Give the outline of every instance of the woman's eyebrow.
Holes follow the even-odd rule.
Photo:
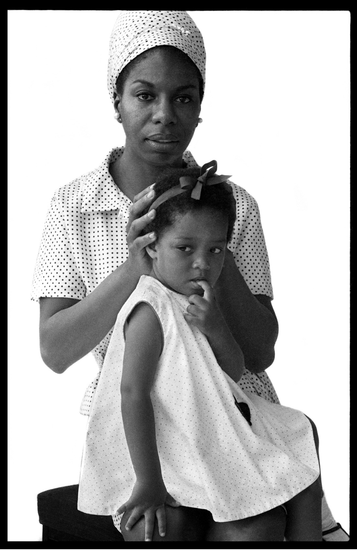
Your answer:
[[[187,84],[181,85],[174,89],[178,92],[179,92],[190,89],[196,89],[199,87],[198,86],[194,84],[189,83]],[[140,84],[149,87],[154,88],[155,84],[149,81],[142,79],[137,79],[131,83],[131,85]]]
[[[137,79],[131,83],[131,85],[140,84],[142,84],[149,87],[154,87],[154,84],[148,81],[141,79]]]
[[[176,88],[177,91],[183,91],[187,89],[197,89],[198,87],[197,85],[191,84],[185,84],[187,85],[182,85]]]

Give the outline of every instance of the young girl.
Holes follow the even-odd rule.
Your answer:
[[[216,303],[215,296],[235,218],[234,194],[226,176],[215,176],[216,164],[214,160],[200,169],[176,169],[165,173],[155,184],[156,199],[150,208],[157,212],[148,230],[155,231],[156,241],[146,248],[152,262],[151,274],[142,276],[135,290],[119,313],[92,406],[82,466],[78,509],[91,514],[112,514],[126,541],[153,540],[270,541],[274,540],[321,541],[321,492],[316,436],[311,422],[301,412],[272,403],[240,388],[238,383],[244,371],[244,357],[240,346],[233,337]]]

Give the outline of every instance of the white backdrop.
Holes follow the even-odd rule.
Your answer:
[[[346,11],[192,11],[192,15],[204,35],[207,52],[207,86],[201,114],[203,119],[189,148],[200,164],[216,158],[220,172],[229,174],[258,200],[269,253],[275,295],[274,306],[281,326],[274,363],[268,370],[283,404],[301,409],[315,421],[319,430],[323,485],[335,518],[349,530],[349,206],[350,14]],[[38,305],[29,300],[32,275],[47,209],[54,190],[98,166],[112,147],[124,144],[123,131],[114,118],[106,86],[106,68],[109,36],[116,17],[115,11],[13,10],[8,11],[9,79],[9,393],[8,443],[9,447],[9,541],[36,541],[41,535],[36,508],[36,493],[47,489],[77,483],[86,419],[78,414],[80,402],[86,386],[97,373],[94,358],[87,356],[62,375],[56,375],[42,363],[38,343]]]

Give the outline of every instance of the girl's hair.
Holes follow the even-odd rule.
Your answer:
[[[214,185],[203,185],[201,192],[201,198],[197,200],[191,197],[191,191],[187,191],[171,198],[160,204],[156,209],[156,215],[153,221],[148,224],[145,229],[145,233],[155,232],[158,238],[161,232],[169,226],[173,225],[177,217],[192,211],[197,211],[204,208],[209,208],[222,214],[228,221],[227,242],[230,240],[236,218],[236,205],[232,190],[228,183],[222,183]],[[154,187],[156,199],[166,191],[178,185],[181,176],[187,176],[197,179],[200,175],[200,167],[195,168],[170,168],[163,171],[157,180]],[[150,206],[143,212],[145,213],[149,210]]]
[[[149,49],[139,55],[126,65],[120,73],[117,79],[116,84],[116,90],[118,95],[122,96],[124,88],[125,82],[129,76],[130,72],[139,62],[147,57],[150,53],[158,48],[165,49],[169,49],[174,51],[178,59],[179,59],[185,63],[190,65],[194,68],[197,75],[198,80],[199,84],[199,93],[200,101],[202,102],[204,91],[204,84],[202,76],[199,70],[193,61],[183,52],[177,48],[173,46],[168,46],[157,46]]]

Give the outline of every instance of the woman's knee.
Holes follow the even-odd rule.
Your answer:
[[[207,535],[206,541],[256,541],[283,541],[286,524],[286,511],[280,506],[267,512],[241,520],[221,523],[214,522]]]

